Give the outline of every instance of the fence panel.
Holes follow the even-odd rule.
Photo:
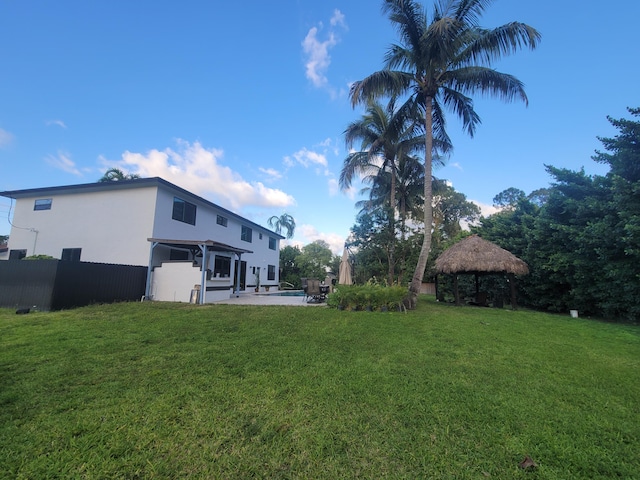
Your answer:
[[[50,310],[51,300],[57,271],[58,261],[54,260],[8,260],[0,262],[0,307],[21,309],[35,307],[41,310]]]

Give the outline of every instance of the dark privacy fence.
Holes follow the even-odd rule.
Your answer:
[[[8,260],[0,262],[0,307],[19,308],[36,308],[40,310],[57,310],[77,307],[95,303],[109,303],[119,301],[136,301],[141,299],[145,292],[147,267],[52,260]]]

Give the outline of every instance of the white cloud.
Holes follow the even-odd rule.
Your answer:
[[[340,191],[339,184],[338,180],[334,178],[330,178],[328,181],[329,193],[330,196],[334,196],[338,194]]]
[[[49,120],[45,122],[47,126],[58,126],[64,129],[67,129],[67,127],[65,123],[61,120]]]
[[[144,154],[126,151],[119,162],[111,162],[116,166],[145,177],[161,177],[186,189],[233,210],[239,211],[248,206],[273,207],[287,207],[295,204],[294,198],[280,190],[267,187],[261,182],[248,182],[230,168],[219,164],[224,152],[219,149],[206,149],[198,142],[191,143],[178,139],[176,150],[169,148],[162,151],[154,149]]]
[[[346,22],[346,18],[344,14],[337,9],[335,9],[332,17],[330,21],[331,26],[335,27],[336,26],[340,26],[346,29],[348,28]]]
[[[309,150],[305,146],[291,156],[285,156],[283,160],[286,166],[291,167],[297,165],[301,165],[305,167],[314,166],[320,166],[327,167],[328,164],[326,156],[324,154]]]
[[[322,23],[310,29],[302,43],[303,51],[305,59],[305,72],[306,76],[316,88],[326,88],[334,98],[338,95],[334,88],[330,87],[327,74],[331,61],[330,50],[334,48],[340,41],[337,31],[338,27],[343,30],[347,29],[345,17],[340,11],[336,9],[330,21],[330,28],[326,35],[320,38],[320,34],[323,27]]]
[[[341,255],[343,250],[345,241],[343,236],[333,233],[321,233],[312,225],[305,224],[296,228],[296,239],[300,238],[303,240],[295,240],[290,243],[301,247],[317,240],[322,240],[326,242],[334,255]]]
[[[500,211],[501,209],[497,208],[492,205],[490,205],[474,200],[468,200],[471,202],[475,204],[480,208],[482,216],[486,217],[491,215]]]
[[[265,175],[267,177],[267,181],[274,181],[282,179],[283,175],[278,171],[272,168],[267,168],[259,167],[259,171]]]
[[[81,176],[82,172],[77,168],[76,163],[72,161],[69,153],[65,152],[59,151],[57,155],[49,155],[45,157],[45,161],[50,165],[56,168],[72,174],[74,175]]]
[[[13,141],[14,137],[11,133],[5,130],[0,128],[0,148],[4,147],[8,145]]]

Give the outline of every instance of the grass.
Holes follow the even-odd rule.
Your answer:
[[[270,307],[149,303],[94,306],[70,311],[19,315],[0,309],[0,478],[317,478],[557,479],[640,478],[640,367],[640,328],[532,312],[444,306],[424,297],[417,310],[410,313],[346,312],[323,308]],[[529,454],[539,466],[531,472],[517,466]]]

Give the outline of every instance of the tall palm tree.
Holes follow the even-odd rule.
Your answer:
[[[532,49],[539,43],[540,35],[534,28],[516,21],[493,29],[480,28],[478,20],[492,0],[436,0],[430,19],[422,5],[413,0],[384,0],[383,10],[399,33],[401,43],[392,45],[385,56],[385,68],[353,84],[350,91],[352,105],[365,104],[381,96],[399,97],[409,94],[409,100],[421,108],[425,130],[425,179],[432,178],[433,136],[446,135],[445,109],[449,109],[461,118],[465,130],[472,137],[480,119],[473,106],[473,101],[468,95],[478,92],[493,95],[506,101],[521,100],[528,103],[523,84],[513,76],[498,72],[491,67],[493,62],[526,46]],[[424,181],[424,218],[425,234],[419,258],[409,289],[409,307],[414,309],[431,247],[432,209],[431,181]]]
[[[340,187],[345,190],[350,187],[356,175],[366,176],[375,184],[376,178],[382,181],[386,179],[391,180],[388,190],[389,196],[386,205],[387,215],[391,231],[395,232],[396,185],[397,165],[401,157],[424,149],[424,136],[421,123],[415,121],[415,112],[411,111],[413,103],[406,103],[397,109],[393,97],[385,107],[379,103],[373,101],[368,103],[365,115],[360,119],[350,124],[344,132],[347,149],[351,149],[357,140],[361,145],[360,151],[351,152],[345,159],[339,180]],[[394,244],[389,246],[389,266],[388,279],[391,284],[394,280]]]
[[[273,216],[268,219],[268,224],[270,227],[275,229],[276,233],[281,234],[283,230],[286,230],[286,238],[291,239],[294,235],[296,224],[294,218],[290,214],[284,213],[279,216]]]

